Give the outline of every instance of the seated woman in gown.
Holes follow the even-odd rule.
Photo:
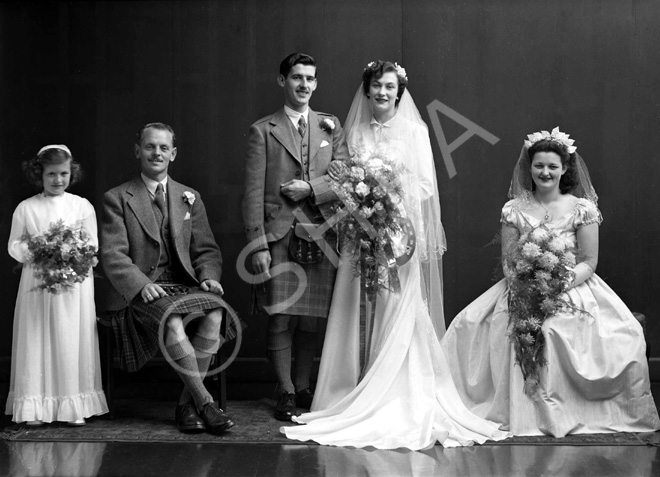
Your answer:
[[[398,287],[393,284],[370,295],[363,286],[370,275],[356,276],[355,259],[364,255],[339,230],[342,252],[330,310],[317,387],[311,412],[294,418],[296,422],[306,425],[281,428],[288,438],[304,441],[312,440],[322,444],[359,447],[425,449],[439,441],[445,448],[507,438],[508,434],[500,430],[498,425],[478,417],[465,408],[455,388],[439,343],[445,328],[442,304],[441,258],[445,248],[436,177],[428,130],[406,88],[408,80],[404,69],[392,62],[376,61],[365,67],[361,86],[356,93],[346,123],[347,139],[354,163],[362,163],[366,170],[378,170],[386,175],[397,174],[393,182],[401,185],[401,203],[397,210],[410,221],[406,232],[391,237],[395,249],[404,250],[408,260],[397,260]],[[328,171],[339,184],[347,185],[346,171],[334,167]],[[349,174],[361,176],[364,170],[354,166]],[[382,195],[394,193],[385,186]],[[413,234],[416,239],[413,247],[410,238]],[[381,209],[374,203],[375,214]],[[361,217],[368,218],[370,210]]]
[[[602,219],[586,166],[567,135],[555,128],[551,133],[545,131],[528,136],[514,171],[508,201],[502,209],[502,252],[505,277],[464,309],[452,322],[441,343],[459,393],[467,407],[479,416],[501,423],[515,435],[548,435],[559,437],[571,434],[654,431],[660,427],[657,411],[651,393],[642,327],[624,303],[606,283],[594,273],[598,259],[598,229]],[[521,247],[527,238],[548,236],[561,238],[556,244],[569,246],[565,277],[555,298],[566,306],[532,307],[534,290],[540,290],[539,282],[551,277],[542,270],[525,270],[525,260],[511,261],[517,250],[529,258],[539,252]]]

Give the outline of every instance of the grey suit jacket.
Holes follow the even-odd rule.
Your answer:
[[[292,201],[281,193],[280,185],[292,179],[302,179],[302,166],[300,154],[290,120],[282,107],[277,112],[254,123],[250,128],[246,163],[245,192],[242,207],[245,230],[249,242],[256,241],[254,250],[268,249],[268,242],[277,241],[286,234],[294,220],[293,211],[302,203]],[[331,204],[337,197],[329,186],[328,166],[332,160],[348,160],[349,154],[342,128],[337,118],[329,114],[313,112],[310,108],[308,124],[310,138],[309,147],[309,173],[314,202],[319,208],[326,220],[332,216]],[[327,118],[335,124],[334,129],[322,128],[320,123]]]
[[[160,238],[160,228],[156,221],[149,192],[139,175],[134,179],[110,190],[103,196],[103,209],[100,254],[104,271],[112,286],[108,291],[106,310],[116,310],[123,308],[137,296],[145,285],[153,282],[161,253]],[[200,194],[196,191],[169,178],[167,195],[169,210],[169,226],[173,244],[172,259],[178,259],[191,280],[196,283],[209,279],[220,280],[222,260],[221,252],[214,239]],[[192,205],[184,200],[184,192],[192,193],[195,197]]]

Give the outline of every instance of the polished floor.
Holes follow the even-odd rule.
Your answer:
[[[298,444],[285,445],[279,444],[86,442],[16,442],[0,441],[0,476],[33,477],[152,477],[212,477],[219,476],[242,477],[373,476],[416,476],[484,477],[493,476],[541,477],[645,477],[660,476],[660,448],[656,445],[577,445],[571,446],[549,445],[485,445],[444,450],[440,445],[423,452],[369,450]],[[660,383],[652,386],[657,404],[660,393]]]
[[[0,476],[93,476],[122,477],[176,476],[197,477],[226,476],[238,477],[355,476],[511,476],[530,477],[539,476],[647,477],[660,475],[660,450],[656,447],[630,446],[557,446],[487,445],[465,448],[447,449],[437,446],[431,450],[422,452],[376,451],[309,445],[185,444],[146,443],[90,443],[68,442],[44,443],[23,443],[3,442],[0,446]]]

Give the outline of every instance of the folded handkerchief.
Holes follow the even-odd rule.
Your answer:
[[[321,149],[322,148],[328,145],[329,143],[327,141],[323,140],[320,145]]]
[[[186,212],[185,217],[184,215],[184,220],[190,220],[190,212]]]

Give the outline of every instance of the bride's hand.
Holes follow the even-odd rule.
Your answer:
[[[337,181],[341,180],[348,171],[348,166],[344,163],[340,161],[334,160],[336,161],[332,161],[328,167],[327,172],[331,179]]]

